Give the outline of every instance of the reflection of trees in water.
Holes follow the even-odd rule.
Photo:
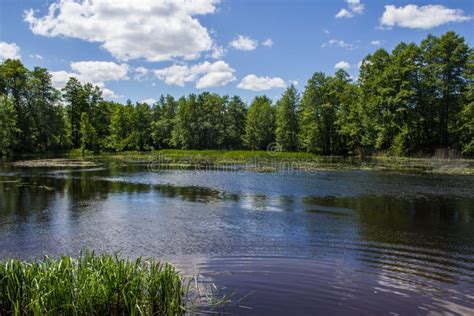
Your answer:
[[[175,186],[166,184],[162,185],[137,183],[129,182],[125,179],[107,178],[114,175],[113,171],[105,171],[98,174],[94,172],[75,172],[66,174],[62,177],[57,175],[50,176],[43,174],[33,174],[26,177],[2,177],[0,181],[0,217],[12,216],[30,220],[48,222],[50,214],[48,210],[58,198],[66,198],[69,202],[69,209],[75,216],[79,216],[88,209],[84,207],[90,201],[98,201],[107,199],[112,194],[131,194],[155,192],[165,197],[176,198],[194,202],[208,202],[219,199],[239,199],[235,194],[225,194],[215,189],[193,186]]]
[[[408,198],[389,196],[360,196],[343,198],[329,197],[310,197],[305,199],[305,203],[336,209],[352,209],[354,214],[354,220],[345,223],[357,226],[360,241],[355,241],[359,259],[367,265],[380,269],[382,274],[389,274],[403,281],[421,277],[445,283],[458,283],[461,277],[467,277],[466,271],[472,270],[472,257],[474,232],[472,219],[474,200],[467,198],[461,199],[435,196]]]

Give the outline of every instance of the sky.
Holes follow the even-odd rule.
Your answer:
[[[381,47],[391,51],[400,41],[420,43],[428,34],[441,35],[448,31],[454,31],[464,37],[471,47],[474,41],[474,0],[434,0],[428,1],[378,0],[137,0],[0,0],[0,59],[19,58],[29,68],[40,66],[49,69],[55,87],[62,88],[72,75],[82,82],[92,82],[102,88],[104,98],[115,101],[152,102],[162,94],[170,94],[176,97],[205,91],[240,96],[247,102],[256,96],[264,94],[276,101],[288,85],[293,84],[301,91],[312,74],[318,70],[330,75],[338,69],[344,69],[356,80],[360,62],[368,54]]]

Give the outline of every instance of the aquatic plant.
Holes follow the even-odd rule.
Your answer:
[[[97,255],[93,252],[85,251],[77,258],[73,258],[65,256],[58,258],[44,257],[44,260],[24,261],[11,259],[0,263],[0,315],[8,314],[19,315],[28,314],[43,315],[47,314],[66,315],[181,315],[186,312],[186,299],[188,292],[188,287],[174,267],[169,264],[164,264],[152,259],[139,258],[134,260],[120,258],[118,254],[105,254]]]

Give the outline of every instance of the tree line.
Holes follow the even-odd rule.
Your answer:
[[[333,77],[320,72],[314,73],[300,94],[292,84],[274,104],[267,96],[258,96],[248,105],[237,96],[229,97],[207,92],[175,98],[169,95],[163,96],[154,104],[128,102],[124,104],[104,100],[100,88],[89,83],[83,84],[73,77],[61,91],[54,88],[47,70],[39,67],[29,70],[18,60],[6,60],[0,64],[0,153],[4,155],[15,153],[38,153],[61,150],[78,149],[93,151],[117,151],[136,150],[143,151],[162,148],[199,149],[266,149],[269,144],[277,143],[284,151],[305,151],[325,155],[368,155],[379,151],[397,155],[428,155],[441,148],[454,150],[466,156],[474,155],[474,51],[461,36],[451,31],[439,37],[429,35],[419,45],[401,42],[390,52],[380,48],[361,61],[359,78],[355,81],[343,70],[338,70]]]

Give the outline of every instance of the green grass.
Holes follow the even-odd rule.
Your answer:
[[[0,263],[0,315],[10,314],[15,315],[150,315],[183,315],[186,311],[186,298],[188,289],[179,274],[171,264],[163,264],[154,260],[144,260],[140,258],[133,260],[122,259],[117,255],[96,255],[92,252],[84,252],[76,259],[70,257],[52,258],[46,257],[41,261],[36,260],[31,262],[15,260],[10,260]]]

